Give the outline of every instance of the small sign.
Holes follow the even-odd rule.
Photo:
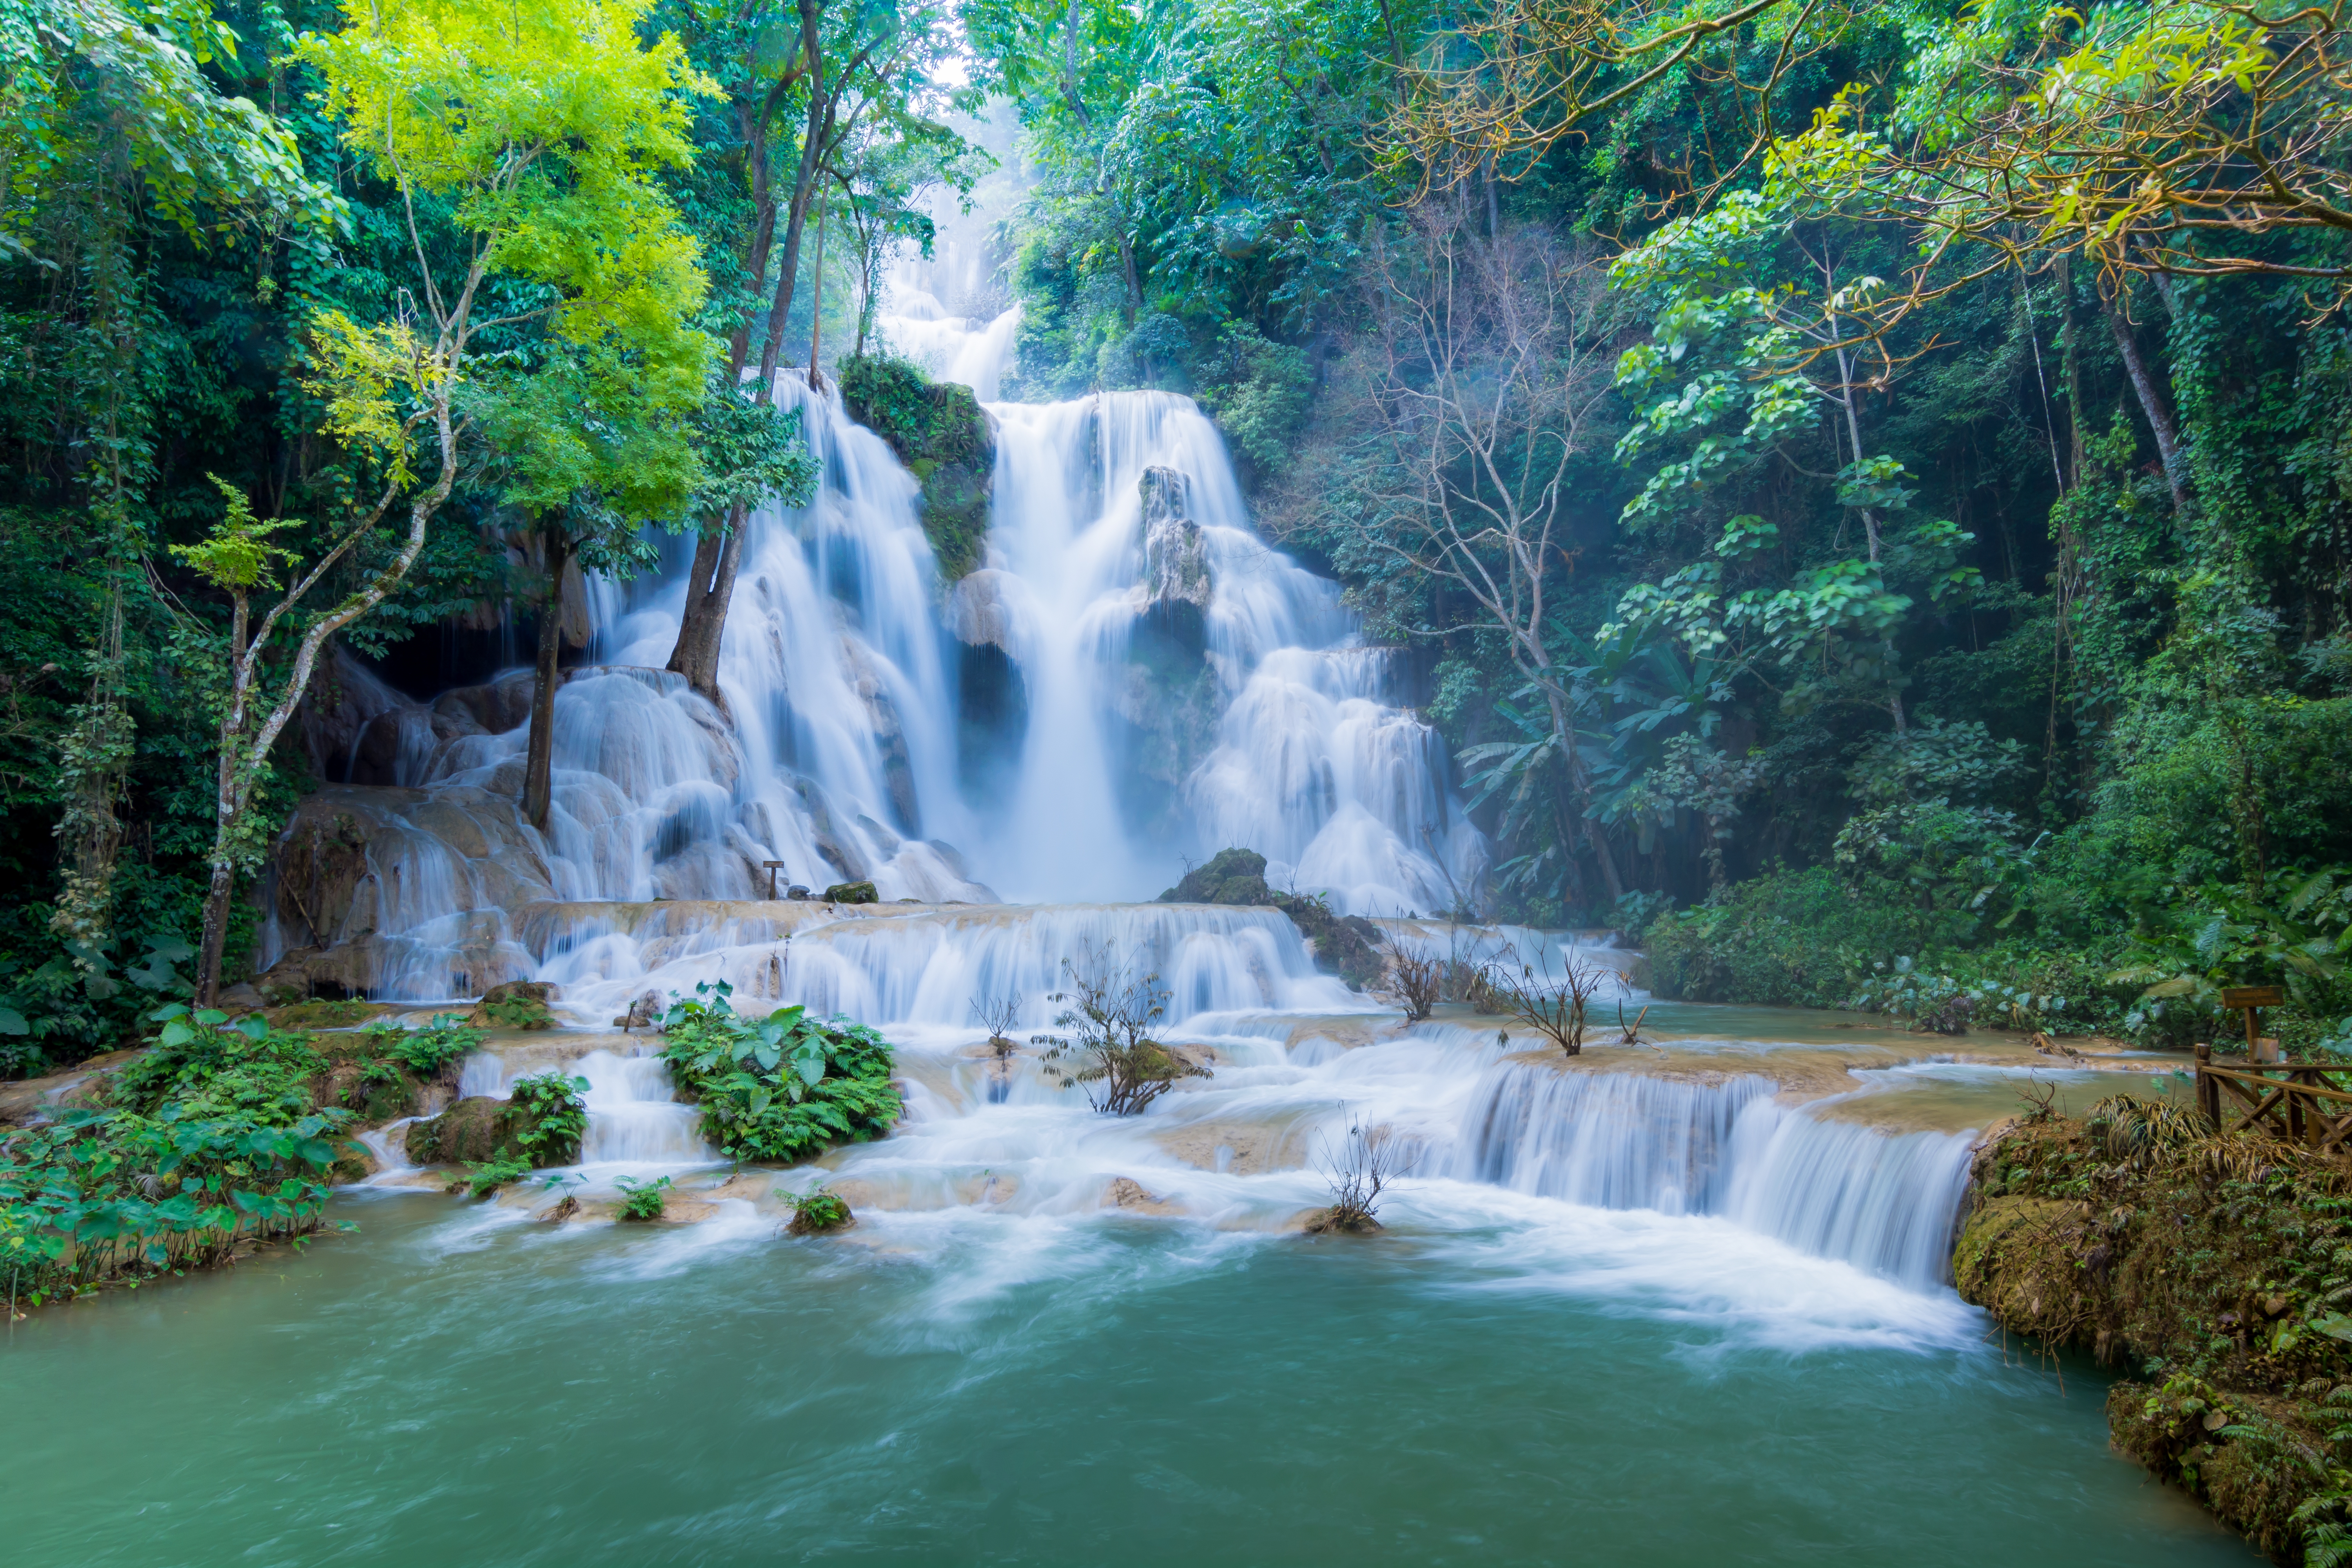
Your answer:
[[[2225,988],[2220,993],[2222,1008],[2232,1010],[2280,1006],[2284,1001],[2283,990],[2274,986]]]

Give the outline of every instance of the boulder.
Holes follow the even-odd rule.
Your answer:
[[[958,582],[949,599],[947,617],[954,637],[967,647],[993,647],[1008,656],[1017,654],[1018,618],[1009,598],[1014,580],[1009,573],[990,567],[971,572]]]
[[[1265,879],[1265,857],[1247,848],[1233,847],[1220,851],[1207,862],[1188,871],[1179,883],[1160,895],[1158,901],[1244,905],[1261,905],[1274,902],[1274,894]]]
[[[879,901],[876,884],[869,880],[834,884],[826,889],[824,895],[825,901],[856,905],[873,904]]]

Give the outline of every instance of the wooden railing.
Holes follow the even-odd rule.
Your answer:
[[[2210,1061],[2210,1046],[2200,1043],[2196,1051],[2196,1091],[2199,1105],[2219,1131],[2241,1132],[2258,1129],[2327,1154],[2352,1147],[2352,1092],[2334,1087],[2325,1075],[2345,1069],[2307,1063],[2251,1063],[2242,1067],[2218,1067]],[[2233,1125],[2223,1119],[2225,1103],[2243,1113]]]

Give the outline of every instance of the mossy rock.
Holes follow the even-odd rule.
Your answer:
[[[376,1171],[377,1162],[365,1146],[354,1141],[344,1141],[334,1145],[336,1155],[328,1171],[328,1180],[331,1184],[346,1185],[363,1181]]]
[[[812,1194],[798,1204],[786,1228],[787,1234],[801,1237],[833,1233],[849,1228],[856,1224],[854,1213],[847,1203],[836,1194],[825,1191]]]
[[[2115,1447],[2198,1497],[2220,1518],[2279,1563],[2300,1562],[2303,1531],[2291,1516],[2315,1492],[2328,1489],[2325,1458],[2329,1445],[2322,1433],[2294,1420],[2288,1403],[2240,1391],[2222,1391],[2193,1379],[2179,1376],[2158,1387],[2126,1381],[2112,1385],[2106,1405]]]
[[[516,1142],[512,1102],[499,1098],[478,1096],[461,1099],[438,1116],[412,1123],[407,1131],[404,1147],[409,1160],[415,1164],[479,1163],[522,1157]]]
[[[1219,852],[1160,895],[1158,901],[1274,907],[1290,918],[1310,946],[1318,970],[1342,978],[1351,989],[1361,990],[1380,980],[1385,970],[1380,929],[1362,917],[1337,915],[1320,898],[1275,891],[1265,879],[1265,858],[1247,848],[1231,847]]]
[[[835,379],[849,417],[883,437],[921,487],[921,521],[944,581],[955,583],[980,564],[984,552],[994,466],[993,432],[972,391],[961,384],[933,382],[913,363],[891,355],[873,354],[845,358],[836,367]]]
[[[1335,1206],[1312,1212],[1305,1218],[1303,1232],[1309,1235],[1342,1235],[1369,1236],[1381,1233],[1386,1229],[1377,1219],[1370,1215],[1342,1216]]]
[[[263,1017],[274,1028],[291,1031],[320,1029],[348,1029],[392,1011],[386,1005],[360,999],[314,1000],[263,1009]]]
[[[1187,872],[1178,884],[1160,894],[1157,901],[1254,906],[1272,903],[1276,895],[1265,880],[1265,857],[1249,849],[1234,847],[1222,850],[1204,864]]]
[[[878,893],[875,883],[869,880],[835,884],[826,889],[823,898],[829,902],[858,905],[878,903]]]
[[[467,1026],[480,1029],[535,1030],[554,1027],[557,1022],[551,1005],[561,998],[560,988],[549,982],[514,981],[493,986],[467,1016]]]

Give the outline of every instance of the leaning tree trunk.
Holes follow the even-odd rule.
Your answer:
[[[827,81],[821,30],[824,0],[795,0],[802,27],[802,47],[809,70],[808,105],[800,161],[786,213],[786,227],[754,394],[759,403],[771,405],[809,215],[826,149],[835,138],[843,91],[843,80]],[[677,639],[667,668],[685,677],[692,689],[725,711],[726,706],[717,683],[719,651],[740,560],[746,508],[730,509],[723,537],[705,537],[698,545]],[[730,364],[730,373],[740,375],[744,361],[740,355]],[[809,384],[816,385],[816,371],[812,362]],[[742,340],[748,356],[748,332]]]
[[[568,531],[559,523],[545,530],[545,552],[550,585],[539,628],[522,804],[524,816],[542,833],[547,829],[551,803],[551,741],[571,542]]]

